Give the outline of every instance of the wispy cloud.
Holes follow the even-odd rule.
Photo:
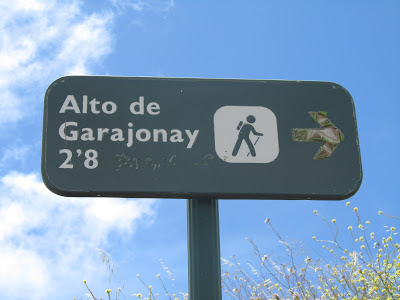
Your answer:
[[[80,283],[86,274],[90,274],[93,282],[105,274],[96,275],[93,271],[99,265],[99,260],[95,249],[107,243],[110,234],[133,234],[139,222],[150,222],[154,219],[156,200],[148,199],[128,200],[124,199],[94,198],[66,198],[55,195],[48,191],[36,174],[25,175],[20,173],[10,173],[0,179],[0,256],[2,261],[0,271],[0,295],[6,299],[14,298],[37,299],[43,299],[57,291],[59,296],[66,288],[67,282]]]
[[[38,174],[27,174],[9,171],[16,168],[14,164],[30,160],[38,145],[33,145],[23,136],[16,137],[12,133],[2,136],[0,151],[0,297],[6,299],[38,299],[63,298],[62,294],[79,286],[83,278],[94,281],[105,276],[95,249],[108,243],[110,235],[131,237],[139,224],[152,222],[155,216],[156,199],[134,200],[99,198],[65,198],[52,194],[43,184]],[[39,0],[0,1],[0,125],[2,129],[18,130],[31,112],[42,106],[43,100],[42,96],[49,83],[60,76],[92,74],[98,64],[112,51],[115,37],[113,23],[119,13],[154,11],[166,12],[173,7],[173,1],[129,1],[125,2],[116,0],[107,8],[93,12],[84,11],[82,1]]]
[[[116,15],[133,12],[139,13],[150,12],[168,13],[174,6],[174,0],[134,0],[130,1],[110,0],[110,7],[97,12],[86,13],[82,11],[82,3],[77,0],[70,1],[52,0],[17,0],[0,3],[0,73],[0,125],[18,121],[28,114],[41,97],[33,97],[29,95],[33,91],[43,90],[55,79],[64,75],[83,75],[92,73],[92,66],[112,51],[113,41],[113,23]]]
[[[134,11],[141,12],[146,10],[149,11],[168,13],[175,5],[174,0],[127,0],[129,1],[123,0],[110,0],[113,5],[120,11],[123,11],[127,9],[133,9]]]
[[[8,148],[4,149],[2,154],[0,158],[0,168],[9,163],[9,162],[22,161],[26,162],[28,151],[29,151],[31,147],[27,145],[16,145]]]
[[[111,25],[113,18],[112,13],[94,13],[87,15],[83,14],[78,1],[67,2],[55,0],[48,1],[42,0],[15,0],[17,1],[1,2],[0,7],[0,33],[0,124],[17,121],[30,111],[31,97],[27,96],[27,91],[33,89],[39,84],[45,87],[51,80],[66,74],[90,74],[90,65],[108,54],[111,50]]]

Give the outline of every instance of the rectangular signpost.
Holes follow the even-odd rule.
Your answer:
[[[351,95],[340,85],[329,82],[315,82],[251,80],[72,76],[58,79],[50,85],[45,96],[42,162],[42,174],[44,182],[51,191],[64,196],[91,196],[173,198],[188,199],[189,288],[191,299],[221,299],[219,248],[218,199],[311,199],[334,200],[345,199],[355,194],[363,180],[354,105]]]

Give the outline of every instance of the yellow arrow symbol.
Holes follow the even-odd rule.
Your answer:
[[[344,136],[340,130],[327,118],[327,112],[321,111],[317,112],[308,112],[314,121],[320,125],[324,129],[292,129],[292,137],[293,141],[302,142],[322,142],[324,143],[314,157],[315,160],[321,160],[328,159],[340,143],[344,140]]]

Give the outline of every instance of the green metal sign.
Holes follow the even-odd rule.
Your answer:
[[[327,82],[310,82],[254,80],[155,78],[83,76],[62,77],[51,84],[45,96],[42,162],[42,176],[47,187],[55,193],[67,196],[105,196],[128,197],[278,199],[320,199],[333,200],[349,198],[358,190],[362,180],[362,173],[354,105],[350,94],[338,84]]]

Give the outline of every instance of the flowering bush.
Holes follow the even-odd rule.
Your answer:
[[[120,275],[120,279],[122,284],[122,288],[117,288],[113,294],[111,289],[106,289],[105,293],[108,297],[105,299],[111,300],[111,298],[120,299],[152,300],[159,300],[163,299],[174,300],[188,300],[188,292],[174,293],[170,292],[167,288],[160,274],[157,274],[156,276],[158,283],[159,289],[162,289],[161,295],[155,291],[155,289],[152,285],[148,285],[141,277],[138,273],[136,278],[143,284],[145,292],[141,293],[134,293],[130,292]],[[103,262],[106,266],[110,276],[108,281],[110,282],[114,274],[119,272],[115,264],[113,263],[112,258],[109,253],[101,249],[98,249],[100,255]],[[162,267],[167,275],[167,279],[172,283],[172,289],[174,285],[173,283],[175,279],[174,274],[170,270],[166,264],[160,259],[159,261]],[[86,294],[87,299],[94,300],[103,300],[103,297],[96,298],[94,294],[89,287],[86,280],[83,281],[88,291]],[[75,298],[72,300],[76,300]]]
[[[332,234],[331,240],[324,240],[312,237],[315,242],[320,243],[327,253],[324,258],[316,258],[309,254],[300,258],[298,254],[299,246],[287,242],[273,226],[269,219],[264,220],[268,227],[276,236],[283,247],[287,255],[284,261],[262,253],[255,243],[250,240],[255,256],[256,264],[248,263],[243,267],[234,255],[230,260],[222,259],[222,265],[225,270],[222,275],[222,287],[227,297],[240,300],[290,299],[294,300],[307,299],[329,300],[344,299],[354,300],[363,299],[374,299],[391,300],[400,299],[400,246],[396,239],[397,231],[395,227],[388,227],[383,237],[379,237],[373,232],[368,232],[371,222],[362,220],[357,207],[352,207],[348,201],[345,205],[354,211],[356,219],[356,224],[347,228],[350,239],[345,238],[344,244],[348,245],[350,240],[351,247],[345,247],[339,238],[339,229],[336,218],[330,222],[316,211],[312,212],[321,218],[328,226]],[[157,299],[182,300],[188,300],[188,293],[171,294],[167,289],[159,274],[157,277],[164,291],[161,296],[138,275],[136,277],[142,282],[145,288],[145,293],[127,294],[128,298],[147,300]],[[114,267],[110,262],[110,256],[100,249],[104,261],[113,275]],[[115,293],[115,299],[126,297],[119,288]],[[88,299],[97,300],[84,281],[89,292]],[[160,262],[170,278],[172,274],[162,261]],[[380,210],[377,214],[399,220],[399,218],[383,214]],[[112,291],[108,288],[105,292],[110,300]]]
[[[322,248],[328,251],[330,263],[325,263],[322,258],[315,259],[309,256],[304,257],[300,262],[296,256],[296,248],[282,238],[272,225],[268,218],[265,222],[278,238],[288,256],[285,262],[281,263],[272,257],[261,253],[259,249],[254,242],[250,240],[256,257],[259,263],[257,268],[248,263],[246,268],[242,267],[234,255],[231,260],[222,259],[223,264],[227,269],[222,276],[223,286],[225,293],[234,299],[252,299],[256,300],[275,299],[380,299],[390,300],[400,299],[400,246],[395,239],[397,233],[395,227],[388,228],[386,235],[380,239],[372,232],[368,232],[370,221],[362,221],[357,207],[352,207],[348,201],[346,205],[353,210],[357,219],[357,227],[348,226],[352,246],[349,250],[339,242],[339,230],[336,219],[332,219],[330,223],[321,215],[314,211],[329,227],[332,233],[332,240],[319,240],[314,235],[313,240],[322,244]],[[392,216],[385,216],[398,219]]]

